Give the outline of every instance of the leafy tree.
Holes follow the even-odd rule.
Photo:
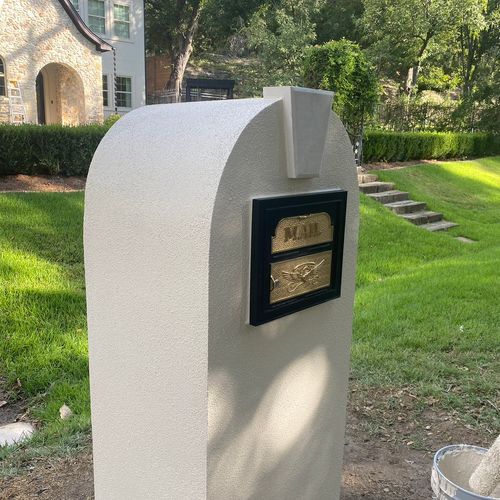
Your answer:
[[[345,123],[351,136],[355,137],[359,135],[365,118],[373,112],[378,99],[378,84],[375,71],[366,58],[357,43],[343,39],[338,41],[332,41],[319,46],[312,47],[307,52],[303,67],[305,84],[310,87],[333,91],[335,93],[333,108]]]
[[[436,92],[441,92],[441,93],[453,91],[459,83],[459,78],[449,73],[441,65],[429,64],[423,67],[419,77],[418,88],[419,91],[428,90],[432,90]]]
[[[317,27],[316,26],[317,42],[320,44],[332,40],[339,40],[342,38],[357,42],[361,41],[360,27],[358,21],[363,12],[363,0],[326,0],[315,20]]]
[[[459,57],[460,65],[460,75],[462,79],[462,89],[464,98],[467,99],[473,91],[476,78],[481,68],[481,61],[483,56],[487,56],[488,52],[492,52],[500,47],[500,0],[477,0],[474,2],[470,3],[463,8],[461,23],[458,36],[460,47]]]
[[[322,4],[321,0],[280,0],[276,3],[268,3],[260,7],[252,16],[248,24],[243,31],[249,45],[258,55],[262,64],[261,79],[255,83],[258,88],[264,85],[296,85],[300,83],[302,78],[302,64],[306,48],[314,42],[316,36],[313,18],[319,11]]]
[[[183,76],[186,67],[193,50],[193,45],[201,14],[207,0],[145,0],[147,47],[150,52],[157,54],[168,53],[172,58],[172,70],[166,88],[174,91],[175,100],[179,100]]]
[[[474,84],[469,94],[464,95],[457,110],[453,116],[455,126],[459,129],[470,131],[480,130],[494,132],[498,133],[500,128],[500,69],[498,62],[500,59],[500,47],[494,47],[489,50],[482,56],[480,65],[474,73]]]
[[[472,124],[471,128],[498,133],[500,132],[500,69],[498,62],[500,59],[500,50],[496,50],[487,55],[491,59],[490,64],[486,65],[478,79],[479,81],[476,89],[473,94],[473,98],[480,111],[477,122]]]
[[[460,25],[461,19],[460,13],[464,9],[464,5],[473,3],[478,0],[364,0],[364,12],[360,22],[364,32],[366,41],[370,45],[369,51],[377,62],[380,69],[387,71],[393,76],[399,78],[401,85],[407,93],[411,94],[417,83],[420,70],[423,62],[428,54],[431,43],[441,36],[454,31]]]
[[[205,6],[199,29],[200,41],[204,50],[219,50],[232,49],[231,45],[234,38],[240,39],[239,33],[243,27],[247,25],[251,17],[257,9],[268,2],[268,0],[209,0]]]
[[[500,115],[500,72],[498,64],[500,57],[500,0],[476,0],[475,10],[464,10],[462,20],[457,37],[458,43],[455,59],[459,69],[457,73],[461,80],[461,102],[453,117],[456,127],[465,130],[474,130],[499,131]]]

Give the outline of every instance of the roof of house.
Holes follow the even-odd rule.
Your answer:
[[[102,52],[112,51],[112,46],[108,43],[103,40],[97,35],[87,26],[78,13],[71,2],[71,0],[58,0],[79,31],[82,35],[95,45],[97,51]]]

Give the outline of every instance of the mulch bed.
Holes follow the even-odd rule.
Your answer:
[[[72,177],[29,175],[17,174],[19,175],[13,175],[0,177],[0,192],[30,192],[34,191],[38,192],[67,192],[84,190],[86,179],[83,177]]]

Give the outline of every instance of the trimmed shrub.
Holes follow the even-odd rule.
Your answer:
[[[26,124],[27,125],[0,125],[0,175],[17,174],[31,174],[72,175],[85,176],[88,171],[93,155],[99,143],[109,128],[104,125],[89,125],[72,127],[56,125],[46,125],[42,126]]]
[[[440,159],[474,157],[479,157],[500,154],[500,136],[486,133],[423,132],[395,132],[374,130],[365,132],[363,147],[363,162],[378,161],[402,161],[426,159]]]
[[[74,127],[54,125],[0,125],[0,175],[19,174],[33,175],[37,174],[86,176],[93,156],[97,147],[109,128],[107,125],[89,125]],[[395,132],[374,130],[365,133],[363,155],[364,162],[377,161],[405,161],[409,160],[477,157],[500,154],[500,136],[484,133],[418,132]]]

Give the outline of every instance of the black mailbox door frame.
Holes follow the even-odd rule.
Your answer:
[[[250,324],[256,326],[339,297],[341,292],[343,252],[346,212],[347,191],[339,189],[312,193],[252,199],[251,267],[250,286]],[[272,304],[270,303],[271,281],[271,264],[328,250],[332,251],[330,286]],[[272,239],[278,222],[285,218],[321,212],[329,213],[334,228],[332,241],[272,254]]]

